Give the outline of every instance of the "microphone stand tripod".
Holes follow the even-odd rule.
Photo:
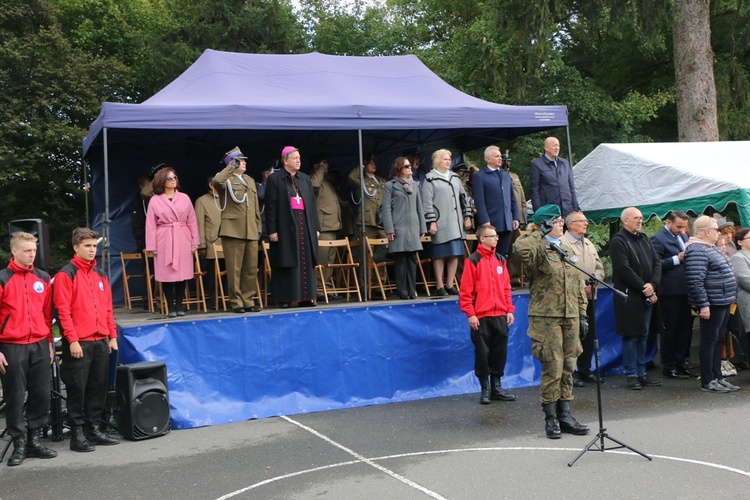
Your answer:
[[[621,297],[627,300],[627,295],[599,279],[594,275],[588,272],[569,260],[566,252],[558,246],[551,244],[550,246],[561,255],[563,261],[588,276],[587,284],[591,285],[592,291],[592,296],[591,300],[593,313],[589,319],[592,333],[594,337],[594,348],[596,375],[597,400],[599,424],[599,432],[568,465],[570,467],[582,456],[588,451],[592,450],[604,452],[608,450],[613,450],[625,448],[651,461],[652,457],[638,450],[611,436],[607,433],[603,423],[603,413],[602,408],[600,362],[599,353],[599,345],[595,327],[596,319],[596,300],[597,292],[596,285],[599,283],[605,286]],[[608,448],[605,445],[605,438],[617,444]]]

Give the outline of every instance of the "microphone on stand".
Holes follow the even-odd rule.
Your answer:
[[[568,258],[568,253],[558,245],[555,245],[557,244],[551,242],[549,246],[549,247],[557,253],[564,258]]]

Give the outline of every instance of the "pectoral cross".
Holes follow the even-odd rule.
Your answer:
[[[300,202],[301,204],[301,198],[299,194],[298,192],[294,198],[299,206]]]

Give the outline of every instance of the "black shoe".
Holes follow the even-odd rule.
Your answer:
[[[304,300],[306,301],[301,301],[298,303],[299,307],[316,307],[316,302],[315,302],[311,300]]]
[[[513,394],[508,392],[502,388],[500,380],[500,376],[496,375],[490,375],[490,379],[491,397],[492,400],[507,401],[515,401],[517,397]]]
[[[641,390],[642,386],[639,380],[639,378],[635,377],[627,377],[627,388],[631,390]]]
[[[409,298],[409,296],[405,294],[399,294],[398,296],[400,300],[408,300]]]
[[[328,294],[329,301],[330,300],[335,300],[333,301],[343,300],[344,298],[343,296],[336,294]]]
[[[57,452],[41,445],[40,440],[42,432],[41,428],[33,430],[29,430],[28,433],[27,449],[26,453],[27,457],[33,457],[45,459],[53,458],[57,456]]]
[[[95,451],[95,446],[87,440],[84,436],[82,427],[77,425],[71,426],[71,433],[70,450],[78,452],[91,452]]]
[[[682,373],[676,369],[673,369],[669,370],[663,370],[663,376],[669,378],[683,380],[689,379],[690,377],[686,374]]]
[[[408,297],[409,300],[413,300],[417,298],[416,294],[410,294]]]
[[[661,386],[663,382],[659,379],[654,379],[650,378],[647,376],[640,376],[639,375],[638,380],[642,387],[654,387]]]
[[[88,441],[97,445],[102,445],[106,446],[119,444],[119,439],[102,432],[98,424],[91,424],[86,426],[85,436]]]
[[[257,305],[253,305],[247,311],[255,313],[263,311],[261,307]]]
[[[676,368],[678,369],[676,371],[680,374],[684,375],[688,378],[700,378],[700,374],[692,371],[686,366],[682,366],[684,367]]]
[[[585,387],[585,384],[583,380],[577,374],[573,374],[573,379],[572,383],[573,387],[579,388],[581,387]]]
[[[578,378],[584,382],[589,383],[596,384],[597,380],[597,379],[596,375],[592,372],[588,372],[584,374],[579,374]],[[604,382],[604,377],[601,377],[599,380],[600,384]]]
[[[545,416],[545,434],[550,439],[559,439],[561,436],[560,424],[557,415],[557,402],[553,402],[551,403],[546,403],[542,405]]]
[[[286,309],[290,308],[291,304],[288,302],[282,302],[277,305],[282,309]]]
[[[245,313],[245,309],[240,307],[241,308],[235,308],[234,307],[233,312],[239,314]]]
[[[557,415],[561,432],[577,435],[584,435],[588,434],[590,430],[589,426],[583,425],[576,421],[576,419],[570,414],[570,401],[566,400],[558,400],[557,405]]]
[[[455,285],[454,286],[449,288],[445,288],[446,292],[450,295],[457,295],[460,293]]]
[[[485,405],[491,404],[490,395],[490,387],[487,376],[478,377],[480,382],[481,389],[480,400],[480,404]]]
[[[20,436],[13,439],[14,450],[7,462],[7,466],[14,466],[21,465],[25,459],[27,455],[27,444],[25,436]]]
[[[438,290],[437,288],[435,295],[438,297],[445,297],[449,296],[449,294],[446,290],[445,288],[439,288]]]

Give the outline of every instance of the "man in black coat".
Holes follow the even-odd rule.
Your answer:
[[[560,144],[558,139],[554,137],[547,137],[544,143],[545,154],[531,163],[530,168],[530,185],[532,205],[535,211],[546,204],[554,204],[560,207],[563,217],[574,211],[580,211],[577,199],[571,167],[565,158],[558,156],[560,151]]]
[[[300,171],[301,160],[299,151],[290,145],[282,150],[283,167],[268,177],[265,196],[265,204],[266,224],[270,242],[269,258],[272,269],[272,298],[283,308],[289,308],[292,302],[298,302],[301,307],[315,306],[317,288],[314,270],[318,262],[318,242],[320,227],[315,200],[315,195],[310,177]]]
[[[681,211],[672,211],[664,228],[651,237],[651,242],[661,259],[662,271],[662,278],[659,288],[660,307],[664,328],[660,338],[660,356],[664,376],[676,379],[697,378],[697,374],[690,371],[687,363],[692,337],[693,319],[690,306],[688,302],[684,262],[685,248],[688,238],[685,232],[688,224],[688,215]]]
[[[661,380],[647,377],[645,362],[646,343],[649,331],[657,329],[660,322],[658,311],[654,306],[658,299],[656,292],[660,282],[662,270],[660,259],[648,237],[640,231],[643,221],[641,213],[636,207],[628,207],[622,212],[621,219],[624,227],[611,238],[609,250],[613,268],[613,280],[615,288],[627,294],[627,301],[614,294],[615,317],[617,333],[622,336],[622,349],[623,365],[627,378],[627,387],[632,390],[639,390],[644,387],[661,385]]]

